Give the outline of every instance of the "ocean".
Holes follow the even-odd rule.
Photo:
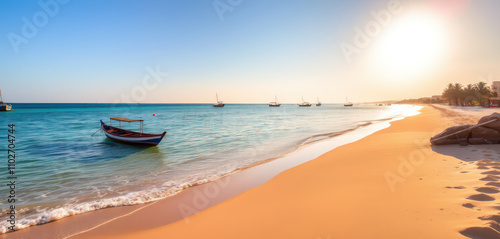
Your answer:
[[[222,108],[215,108],[208,104],[44,104],[13,103],[11,112],[0,112],[0,142],[2,179],[4,183],[0,187],[2,215],[0,219],[0,232],[5,233],[8,226],[7,217],[9,209],[8,166],[7,158],[9,146],[8,137],[9,124],[15,124],[15,141],[16,211],[16,224],[19,229],[60,219],[68,216],[109,207],[146,203],[174,195],[188,187],[212,181],[263,161],[283,156],[294,152],[302,146],[340,135],[346,132],[354,133],[366,125],[383,123],[394,119],[416,114],[420,107],[409,105],[378,106],[374,105],[356,105],[352,107],[325,104],[321,106],[303,107],[285,104],[280,107],[269,107],[263,104],[229,104]],[[142,147],[117,143],[108,139],[99,131],[101,119],[109,124],[109,117],[121,117],[144,120],[144,133],[161,133],[166,130],[167,135],[157,147]],[[139,131],[139,123],[122,123],[122,128]]]

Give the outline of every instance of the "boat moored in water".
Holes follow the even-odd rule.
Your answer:
[[[144,145],[150,145],[154,146],[158,145],[166,134],[166,131],[161,134],[151,134],[143,133],[143,120],[135,120],[119,117],[111,118],[109,120],[114,120],[120,122],[120,126],[121,128],[121,122],[141,122],[141,131],[139,132],[131,131],[105,124],[101,119],[101,129],[107,137],[117,142],[129,144]]]
[[[344,105],[345,107],[349,107],[353,106],[353,103],[349,102],[349,101],[346,96],[346,103]]]
[[[11,109],[11,105],[9,104],[5,104],[2,102],[0,102],[0,111],[10,111]]]
[[[213,107],[223,107],[226,105],[222,102],[224,101],[219,101],[217,93],[216,94],[216,103],[213,104]]]
[[[1,93],[1,89],[0,91],[0,111],[10,111],[12,107],[10,104],[5,104],[3,101],[3,99]]]
[[[312,104],[308,102],[304,101],[303,96],[302,98],[302,103],[299,103],[298,106],[301,107],[310,107]]]
[[[277,97],[275,94],[275,100],[274,102],[270,102],[268,105],[270,106],[268,107],[280,107],[281,105],[282,104],[278,102]]]

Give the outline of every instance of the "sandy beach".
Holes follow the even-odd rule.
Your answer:
[[[377,132],[359,141],[339,147],[311,161],[285,171],[263,184],[182,220],[163,225],[158,221],[172,204],[167,205],[160,202],[87,231],[70,238],[273,238],[466,238],[498,238],[498,206],[495,199],[499,184],[495,184],[498,164],[487,160],[499,158],[498,145],[468,146],[442,146],[430,148],[429,138],[455,122],[475,123],[476,117],[465,117],[459,114],[426,106],[420,115],[410,117],[395,122],[388,128]],[[183,203],[177,202],[174,206],[178,208]]]

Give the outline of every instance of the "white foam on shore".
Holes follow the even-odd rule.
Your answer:
[[[191,181],[181,180],[177,182],[165,182],[163,188],[153,188],[141,191],[127,193],[126,195],[109,198],[101,199],[94,201],[78,203],[69,203],[60,207],[54,208],[37,209],[36,211],[27,212],[25,211],[18,211],[16,217],[17,217],[15,230],[23,229],[32,226],[39,225],[58,220],[67,217],[106,208],[122,206],[128,206],[149,203],[175,195],[188,188],[213,181],[217,180],[223,177],[236,173],[237,171],[231,172],[221,172],[220,174],[201,179],[192,179]],[[9,228],[10,224],[5,220],[0,222],[0,235],[11,231]]]

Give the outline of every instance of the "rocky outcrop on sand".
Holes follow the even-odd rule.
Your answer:
[[[500,113],[494,113],[490,115],[482,117],[476,125],[467,125],[455,126],[448,128],[442,132],[431,138],[431,144],[435,145],[458,144],[496,144],[500,143]]]

